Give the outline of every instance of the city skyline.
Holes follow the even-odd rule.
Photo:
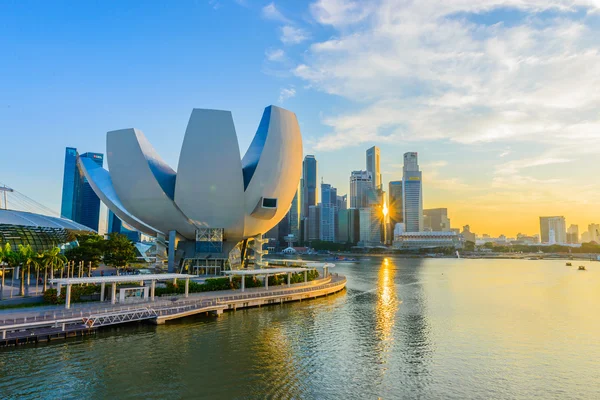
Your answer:
[[[479,4],[432,2],[429,8],[402,4],[390,10],[388,1],[376,2],[382,7],[368,7],[368,2],[335,9],[334,3],[324,0],[309,2],[237,2],[211,1],[167,11],[156,3],[137,10],[124,3],[114,12],[103,4],[75,4],[66,12],[46,3],[0,5],[0,35],[6,56],[0,71],[11,79],[4,83],[0,117],[3,142],[29,152],[8,152],[0,157],[1,181],[60,213],[64,147],[70,146],[92,152],[104,149],[103,134],[121,126],[138,126],[163,151],[161,155],[170,165],[177,165],[186,111],[193,107],[226,108],[234,112],[241,153],[248,149],[262,104],[277,104],[295,110],[306,138],[303,155],[313,154],[319,161],[319,176],[343,193],[349,193],[348,172],[364,169],[364,150],[376,145],[381,150],[382,187],[402,179],[402,153],[418,151],[423,178],[423,208],[447,208],[454,227],[469,224],[474,232],[494,235],[539,232],[539,215],[565,215],[567,225],[576,224],[583,232],[589,224],[600,222],[600,211],[594,203],[600,191],[594,154],[600,150],[598,106],[600,101],[594,92],[599,75],[589,65],[599,65],[595,42],[587,40],[598,33],[597,5],[577,0],[569,5],[552,1],[531,5],[522,2],[492,1]],[[107,54],[129,60],[125,65],[107,61]],[[380,46],[383,39],[397,43],[397,47]],[[257,32],[240,40],[239,32]],[[349,49],[356,49],[361,56],[358,60]],[[218,35],[219,41],[201,40]],[[116,19],[115,12],[131,18]],[[225,27],[236,24],[237,33]],[[80,16],[95,15],[91,22]],[[431,36],[440,40],[422,40]]]

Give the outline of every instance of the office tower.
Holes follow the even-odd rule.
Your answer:
[[[423,230],[423,205],[422,182],[422,174],[419,170],[418,161],[416,152],[408,152],[404,154],[403,179],[403,188],[402,197],[404,201],[403,212],[403,220],[406,232],[419,232]]]
[[[598,224],[593,223],[588,225],[588,229],[589,237],[590,241],[597,242],[595,243],[600,243],[600,225]]]
[[[321,186],[320,222],[319,235],[319,239],[322,241],[334,242],[337,236],[336,232],[338,216],[337,215],[337,189],[328,184],[322,183]]]
[[[447,216],[447,208],[438,208],[434,209],[427,209],[423,210],[424,222],[424,229],[430,228],[430,230],[435,232],[450,231],[450,220]],[[425,219],[429,220],[426,224]]]
[[[338,209],[337,214],[338,215],[337,222],[337,230],[336,243],[349,243],[349,213],[352,209]]]
[[[98,231],[100,214],[100,201],[82,172],[77,163],[78,157],[84,158],[88,158],[100,166],[103,166],[103,154],[99,153],[86,153],[78,156],[77,149],[68,147],[66,149],[61,207],[61,216],[71,219],[94,230]]]
[[[377,146],[373,146],[366,151],[366,167],[367,171],[371,173],[371,177],[374,189],[380,189],[382,186],[382,182],[380,166],[380,150]]]
[[[369,207],[367,208],[361,208],[359,212],[359,217],[360,231],[359,235],[362,246],[376,246],[381,245],[382,231],[381,217],[378,214],[376,207]]]
[[[308,221],[307,219],[308,227],[308,241],[316,240],[320,239],[320,205],[309,205]]]
[[[317,161],[313,155],[308,155],[304,158],[303,165],[303,171],[302,178],[303,186],[301,190],[302,200],[302,208],[301,213],[302,217],[308,217],[309,209],[310,206],[316,206],[318,202],[317,175]]]
[[[357,244],[360,240],[360,209],[349,208],[348,211],[348,242],[352,244]]]
[[[591,238],[589,233],[590,232],[586,231],[582,233],[581,236],[580,241],[581,239],[581,243],[586,243],[591,242]]]
[[[466,243],[467,241],[475,243],[476,241],[476,234],[470,231],[470,227],[469,225],[465,225],[464,227],[463,225],[463,230],[461,233]]]
[[[348,208],[347,203],[347,194],[346,194],[342,196],[337,195],[337,204],[338,210],[344,210]]]
[[[121,221],[113,212],[109,210],[108,213],[108,224],[107,233],[119,233],[124,235],[128,237],[128,239],[135,243],[143,241],[146,236],[132,227]]]
[[[352,171],[350,179],[350,208],[363,208],[369,206],[369,197],[373,191],[372,174],[367,171]]]
[[[553,216],[549,217],[540,217],[540,234],[541,242],[550,244],[561,243],[566,243],[566,227],[565,218],[562,216]]]
[[[389,181],[389,188],[388,196],[389,196],[388,212],[390,223],[390,225],[393,229],[397,223],[403,223],[403,195],[402,191],[403,186],[402,181]]]
[[[300,183],[294,197],[292,201],[290,209],[287,214],[289,226],[289,233],[294,236],[296,240],[300,240],[300,210],[301,188]]]
[[[579,242],[579,232],[578,225],[571,224],[567,231],[567,243],[570,244],[578,244]]]
[[[61,212],[61,216],[76,221],[77,215],[79,208],[77,203],[80,199],[79,193],[80,179],[79,172],[78,174],[77,159],[78,154],[76,148],[67,147],[66,150],[64,168],[62,193]]]

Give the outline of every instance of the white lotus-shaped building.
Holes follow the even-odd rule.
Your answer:
[[[216,228],[222,232],[223,252],[227,252],[242,240],[265,233],[274,226],[285,216],[296,193],[301,174],[302,158],[302,138],[295,113],[271,105],[265,109],[257,131],[244,157],[240,158],[239,147],[231,112],[218,110],[194,109],[187,127],[176,171],[163,161],[141,131],[135,128],[107,132],[107,153],[108,171],[86,158],[80,158],[79,163],[96,194],[121,220],[140,231],[153,236],[168,235],[171,247],[175,238],[179,241],[198,242],[198,236]],[[186,250],[186,257],[193,257],[192,252],[201,250],[196,244],[195,250]]]

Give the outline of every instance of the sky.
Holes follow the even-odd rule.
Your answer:
[[[68,145],[83,152],[104,152],[106,131],[134,127],[141,129],[166,162],[175,168],[191,108],[231,109],[243,155],[256,131],[264,107],[274,104],[296,112],[300,123],[305,153],[317,156],[319,177],[346,193],[351,170],[365,169],[365,150],[373,145],[380,146],[383,182],[401,179],[403,153],[417,150],[423,177],[425,208],[447,207],[453,228],[469,224],[475,233],[495,235],[539,232],[539,215],[562,215],[585,231],[589,222],[600,222],[600,161],[600,0],[371,0],[261,1],[257,0],[155,1],[135,2],[3,0],[0,9],[0,181],[52,209],[60,210],[64,152]]]

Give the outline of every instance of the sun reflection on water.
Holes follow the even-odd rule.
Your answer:
[[[396,269],[394,263],[389,258],[384,258],[381,265],[378,273],[377,288],[376,319],[376,328],[378,337],[380,341],[380,356],[382,356],[382,362],[386,361],[384,354],[388,352],[391,345],[394,339],[394,330],[396,314],[398,309],[399,301],[397,297],[395,279]]]

